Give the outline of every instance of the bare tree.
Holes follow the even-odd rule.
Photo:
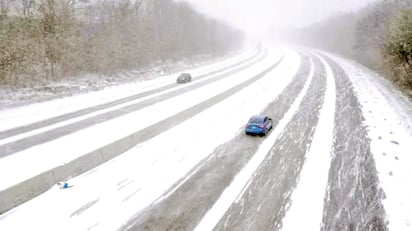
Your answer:
[[[239,32],[220,22],[207,18],[193,10],[187,3],[168,0],[109,0],[90,2],[86,0],[79,1],[69,0],[14,0],[14,5],[16,14],[7,21],[0,20],[0,26],[4,33],[0,34],[1,41],[0,46],[0,83],[5,84],[18,84],[42,81],[49,79],[55,80],[70,75],[76,75],[86,72],[109,74],[120,71],[134,68],[138,68],[172,60],[176,61],[206,54],[222,54],[227,51],[234,48],[235,41],[239,41],[243,38]],[[6,11],[8,5],[2,4],[0,10]],[[0,0],[0,3],[7,3],[7,0]]]

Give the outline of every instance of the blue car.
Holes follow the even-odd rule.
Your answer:
[[[248,135],[257,135],[264,136],[271,130],[273,125],[272,120],[272,119],[267,116],[263,115],[255,115],[250,118],[247,124],[245,129],[245,133]]]

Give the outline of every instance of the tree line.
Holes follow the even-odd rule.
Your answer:
[[[348,13],[342,13],[332,17],[327,20],[308,26],[299,30],[290,31],[289,35],[293,35],[289,39],[302,44],[315,47],[337,53],[354,59],[385,76],[401,89],[404,93],[412,98],[412,0],[379,0],[357,11]]]
[[[223,23],[207,17],[193,10],[187,3],[170,0],[107,0],[90,2],[86,0],[0,0],[0,85],[5,86],[27,86],[45,81],[56,80],[69,76],[78,76],[84,73],[112,74],[118,71],[146,67],[152,64],[167,61],[177,61],[197,56],[204,55],[220,56],[240,46],[242,42],[242,36],[241,32]]]

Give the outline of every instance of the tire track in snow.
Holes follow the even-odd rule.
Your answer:
[[[333,72],[324,59],[317,56],[321,61],[326,73],[326,87],[323,105],[319,113],[319,117],[310,147],[306,154],[303,166],[299,174],[299,180],[297,185],[291,196],[291,206],[286,213],[285,217],[282,221],[282,230],[316,230],[320,228],[322,221],[322,216],[324,196],[328,180],[328,174],[330,167],[332,147],[333,145],[333,136],[336,90]]]
[[[192,172],[188,174],[188,178],[181,180],[185,183],[177,182],[175,187],[172,188],[172,193],[166,192],[167,197],[138,214],[123,228],[130,230],[192,230],[229,184],[240,170],[246,165],[253,156],[262,140],[261,138],[247,137],[242,132],[232,140],[216,148],[214,152],[204,161],[194,168]],[[303,58],[301,67],[290,83],[283,91],[262,113],[267,114],[273,118],[275,127],[279,121],[285,114],[303,87],[309,71],[309,59]]]
[[[364,123],[367,128],[368,136],[371,140],[370,149],[375,161],[379,181],[379,185],[385,194],[382,204],[386,213],[385,219],[389,230],[412,230],[412,188],[409,186],[412,185],[412,168],[410,168],[412,161],[412,106],[389,82],[384,80],[383,77],[354,62],[332,55],[326,54],[331,58],[337,62],[345,71],[351,82],[355,93],[361,105],[362,112],[365,119]]]
[[[372,230],[376,231],[387,230],[386,225],[384,220],[385,214],[381,201],[384,196],[380,188],[374,159],[370,149],[370,140],[367,135],[367,131],[365,126],[360,104],[354,92],[353,86],[344,70],[335,62],[326,56],[323,56],[332,67],[335,77],[337,92],[333,152],[331,166],[329,173],[328,187],[325,197],[325,205],[324,209],[322,230]]]
[[[301,170],[304,163],[306,154],[311,146],[311,142],[319,119],[319,112],[323,104],[326,86],[325,72],[318,58],[314,58],[315,68],[315,73],[307,91],[297,108],[292,115],[293,116],[279,136],[279,138],[271,146],[265,158],[249,180],[242,192],[213,230],[278,230],[282,225],[282,219],[285,215],[286,211],[290,205],[290,197],[298,181]]]

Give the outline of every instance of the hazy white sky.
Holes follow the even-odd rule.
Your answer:
[[[377,0],[184,0],[194,5],[200,11],[218,18],[224,19],[228,22],[238,27],[244,28],[245,30],[258,33],[271,25],[280,26],[300,26],[309,24],[318,21],[338,12],[345,12],[354,10]]]

